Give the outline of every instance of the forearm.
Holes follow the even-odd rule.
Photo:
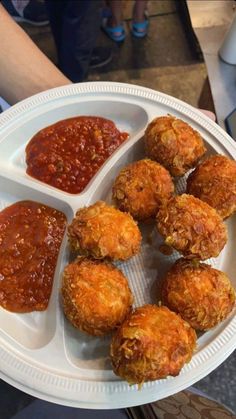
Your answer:
[[[0,4],[0,95],[11,104],[37,93],[51,88],[71,83],[39,49],[31,40],[25,32],[14,22]]]

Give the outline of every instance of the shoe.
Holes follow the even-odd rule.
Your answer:
[[[146,15],[145,16],[145,20],[142,22],[132,22],[131,32],[133,36],[137,37],[138,38],[143,38],[147,35],[149,23],[149,21]]]
[[[12,0],[2,0],[2,4],[7,11],[13,18],[16,22],[24,22],[30,24],[34,26],[43,26],[49,24],[49,21],[46,9],[44,3],[40,1],[36,0],[30,0],[28,4],[20,11],[17,10],[12,2]]]
[[[107,21],[107,19],[104,19],[104,20],[101,27],[102,29],[109,38],[115,42],[121,42],[125,40],[126,34],[123,25],[119,25],[114,27],[108,26]]]
[[[90,63],[89,68],[93,69],[102,67],[109,63],[112,59],[112,51],[110,48],[104,47],[95,47],[93,51]]]

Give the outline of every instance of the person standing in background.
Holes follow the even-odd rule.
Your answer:
[[[123,42],[126,36],[123,21],[122,4],[122,0],[107,0],[106,3],[108,7],[108,11],[110,8],[110,15],[103,20],[102,28],[106,34],[109,38],[116,42]],[[147,35],[148,27],[149,23],[147,15],[147,0],[134,0],[132,19],[131,28],[131,34],[137,38],[143,38]]]
[[[3,7],[0,2],[0,55],[0,95],[11,105],[12,105],[23,99],[48,89],[69,84],[72,82],[61,73],[58,69],[42,52],[34,43],[20,26],[16,24]]]
[[[112,57],[111,49],[106,47],[96,47],[96,42],[99,34],[101,22],[102,0],[45,0],[47,10],[58,53],[58,64],[59,68],[68,78],[74,82],[81,82],[86,78],[89,68],[101,67],[111,61]]]
[[[37,26],[41,26],[50,23],[57,50],[58,62],[58,66],[65,76],[74,82],[80,82],[85,80],[90,68],[102,67],[112,60],[112,53],[111,48],[96,46],[96,42],[99,34],[101,24],[102,0],[6,0],[2,0],[3,6],[13,18],[18,22],[25,22]]]

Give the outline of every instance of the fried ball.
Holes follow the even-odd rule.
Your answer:
[[[165,239],[165,243],[178,251],[188,258],[203,260],[218,256],[226,243],[227,239],[227,231],[222,219],[214,209],[204,202],[190,195],[184,194],[172,198],[165,204],[160,209],[157,214],[157,228],[159,232]]]
[[[187,192],[197,197],[211,206],[216,209],[220,216],[224,219],[233,214],[236,210],[236,162],[223,155],[215,155],[211,156],[198,166],[190,175],[187,180]]]
[[[113,188],[113,198],[120,210],[129,212],[134,218],[140,221],[146,220],[155,216],[161,203],[172,195],[174,191],[174,185],[168,171],[158,163],[148,159],[144,159],[130,164],[122,169],[115,181]]]
[[[77,211],[76,215],[68,229],[69,241],[73,250],[77,251],[86,256],[89,255],[97,259],[107,258],[113,260],[126,260],[138,253],[141,243],[141,234],[137,225],[131,216],[118,210],[102,201],[99,201],[87,208],[83,208]]]
[[[111,345],[111,358],[112,364],[115,374],[126,380],[131,384],[141,384],[146,381],[161,379],[170,375],[174,376],[178,375],[185,362],[189,362],[192,356],[196,343],[196,333],[187,322],[164,306],[160,307],[153,305],[146,305],[135,310],[125,321],[117,331],[113,337]]]
[[[79,257],[75,262],[66,266],[63,276],[62,295],[62,301],[64,313],[68,319],[74,326],[82,331],[92,335],[104,335],[109,333],[122,324],[122,323],[130,312],[133,299],[126,277],[115,267],[111,264],[95,260],[91,260],[84,257]]]
[[[180,314],[182,318],[186,321],[195,329],[205,331],[215,326],[226,318],[233,309],[235,301],[235,292],[227,275],[220,271],[215,269],[208,265],[203,263],[197,263],[181,258],[170,269],[162,285],[162,302],[172,310]]]
[[[149,158],[157,161],[169,170],[172,176],[182,176],[190,169],[194,167],[206,151],[203,140],[200,134],[185,122],[170,115],[167,116],[157,117],[147,126],[144,137],[146,152]]]

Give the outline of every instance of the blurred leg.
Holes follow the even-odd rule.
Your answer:
[[[74,82],[79,82],[84,80],[87,75],[92,53],[99,33],[101,18],[101,0],[46,0],[47,5],[49,12],[49,16],[58,51],[58,63],[61,70],[68,78]]]
[[[133,9],[132,33],[135,37],[139,38],[144,38],[147,34],[149,22],[145,13],[147,6],[147,1],[145,0],[136,0]]]
[[[107,36],[111,39],[116,42],[122,42],[125,38],[126,34],[123,25],[123,24],[122,1],[123,0],[111,0],[107,2],[107,4],[110,9],[110,16],[109,16],[103,20],[102,27]]]
[[[133,12],[133,18],[134,22],[143,22],[145,19],[145,12],[147,5],[147,0],[136,0],[134,5]]]
[[[108,25],[114,27],[121,25],[123,19],[122,8],[122,1],[120,0],[110,0],[108,3],[109,6],[111,10],[111,16],[108,20]]]
[[[58,57],[59,55],[59,51],[61,46],[62,30],[62,20],[63,18],[66,1],[67,0],[57,0],[56,2],[53,0],[45,0],[45,2],[48,13],[51,28],[54,38],[57,49]]]

